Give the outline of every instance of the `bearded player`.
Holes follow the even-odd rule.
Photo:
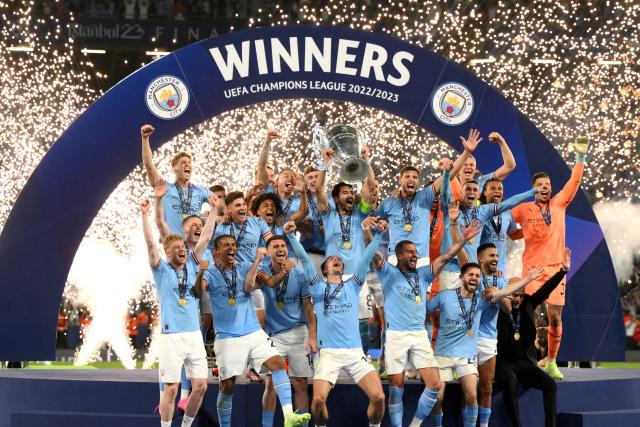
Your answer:
[[[582,179],[589,140],[587,137],[578,137],[572,145],[576,155],[576,162],[569,180],[558,194],[551,198],[552,188],[551,181],[548,175],[542,171],[533,175],[532,182],[537,191],[534,202],[524,203],[512,209],[512,215],[515,221],[522,226],[522,232],[518,231],[512,238],[524,238],[525,244],[522,263],[524,272],[532,265],[540,264],[544,265],[544,273],[542,277],[528,285],[525,291],[529,295],[534,293],[562,267],[565,247],[565,219],[566,209],[574,198],[578,190]],[[556,359],[560,346],[562,334],[562,310],[565,303],[565,297],[566,277],[561,284],[553,291],[547,301],[547,315],[549,320],[548,341],[548,359],[544,370],[556,380],[560,380],[564,377],[557,367]]]

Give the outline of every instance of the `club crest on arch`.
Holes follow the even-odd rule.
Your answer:
[[[159,118],[168,120],[177,118],[185,112],[189,103],[189,92],[184,82],[173,76],[160,76],[151,81],[146,90],[145,96],[147,106],[151,113]]]
[[[470,91],[463,85],[458,83],[450,82],[442,85],[437,88],[432,97],[432,110],[435,117],[444,124],[451,126],[455,126],[463,124],[472,114],[474,106],[474,101]]]

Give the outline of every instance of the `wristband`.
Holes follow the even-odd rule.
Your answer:
[[[584,163],[586,158],[586,154],[578,153],[576,153],[576,162],[580,163]]]

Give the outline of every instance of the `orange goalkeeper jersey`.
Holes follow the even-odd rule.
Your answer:
[[[575,196],[579,188],[584,168],[584,162],[578,162],[574,167],[570,178],[561,191],[552,198],[549,203],[551,218],[551,225],[546,225],[540,207],[533,202],[523,203],[513,208],[511,212],[514,220],[522,226],[525,247],[523,255],[523,274],[526,274],[526,267],[533,266],[539,264],[546,265],[559,264],[563,262],[565,243],[565,215],[566,209]]]

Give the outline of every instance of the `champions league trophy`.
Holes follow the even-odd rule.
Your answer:
[[[330,148],[335,152],[334,160],[336,164],[340,169],[339,174],[341,180],[346,183],[351,184],[358,184],[365,180],[368,174],[369,165],[361,157],[362,146],[365,139],[364,134],[356,127],[352,125],[342,124],[335,124],[326,128],[316,123],[313,129],[313,145],[316,151],[316,155],[318,159],[318,165],[322,164],[322,159],[320,154],[320,150]]]

